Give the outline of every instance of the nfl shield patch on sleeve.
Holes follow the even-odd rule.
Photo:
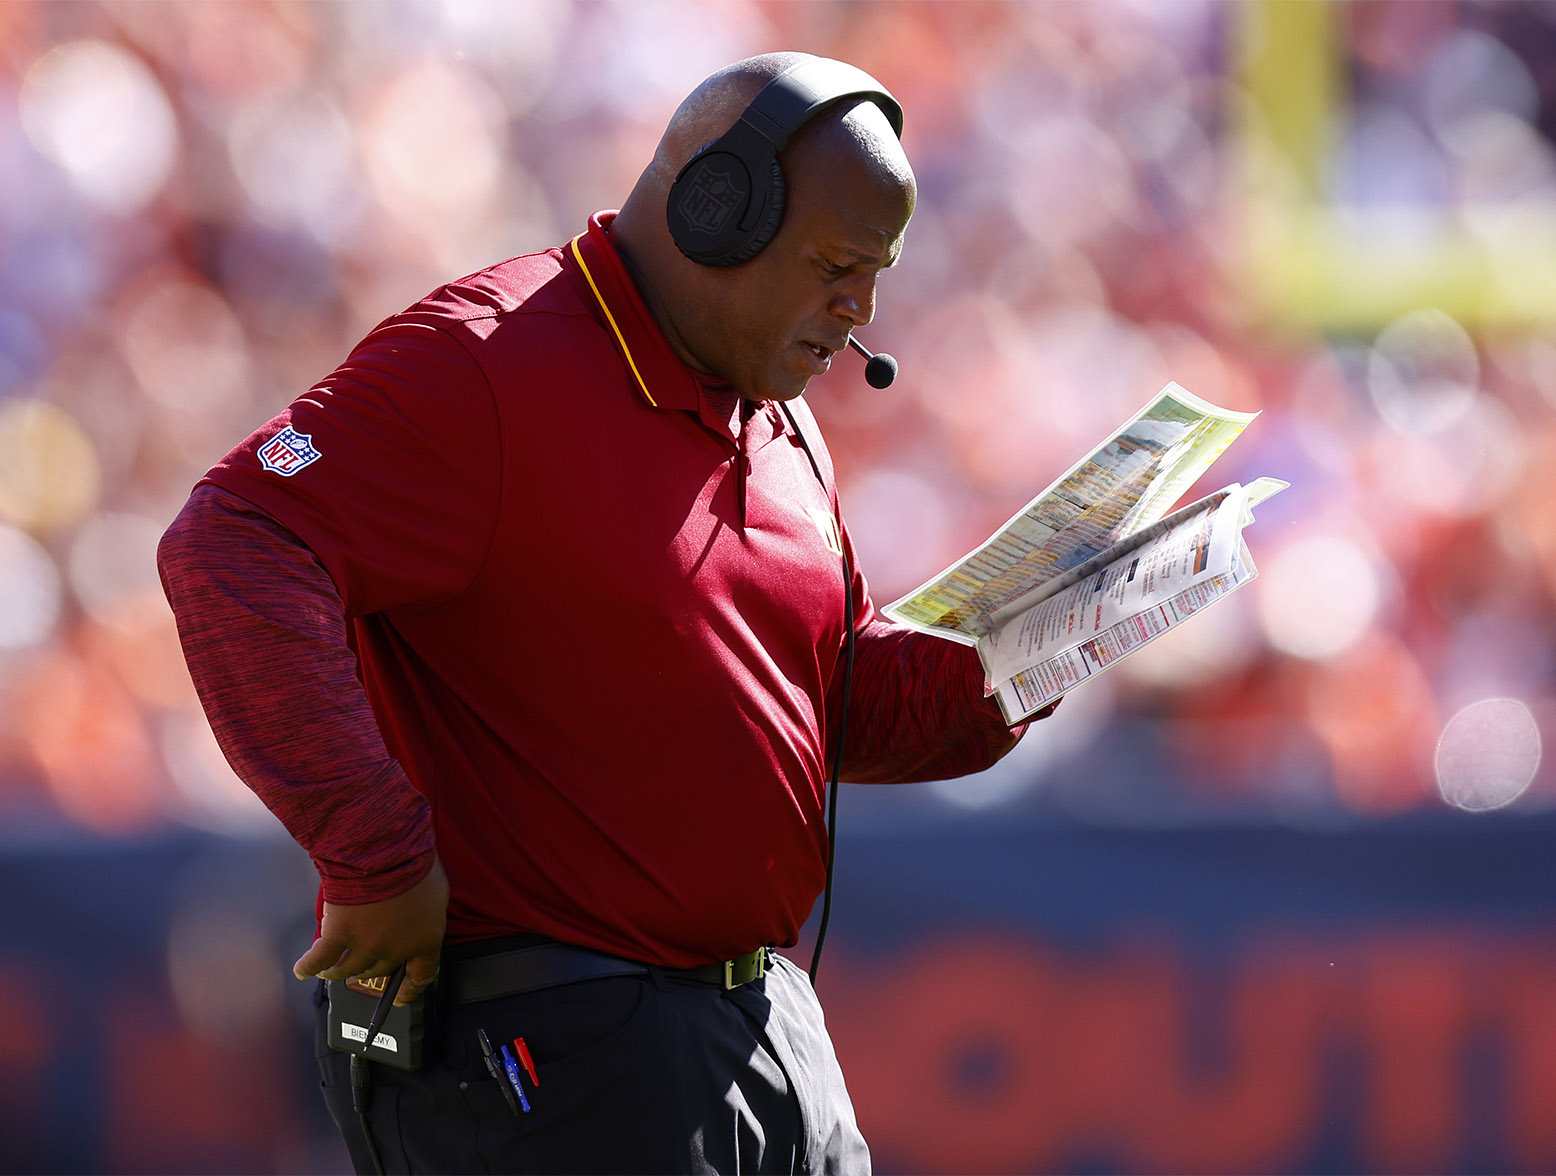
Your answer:
[[[290,477],[319,458],[322,453],[312,445],[311,435],[299,433],[289,425],[258,448],[257,454],[262,465],[265,469],[285,477]]]

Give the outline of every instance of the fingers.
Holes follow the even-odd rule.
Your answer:
[[[319,977],[328,981],[386,976],[392,972],[397,964],[369,953],[354,950],[348,952],[333,965],[317,973]]]
[[[385,959],[371,953],[350,949],[336,940],[320,937],[307,952],[294,963],[293,972],[298,979],[307,979],[314,976],[329,981],[354,978],[372,978],[390,975],[398,965],[398,961]]]
[[[324,937],[316,938],[310,949],[294,963],[293,970],[294,976],[299,979],[307,979],[336,964],[347,954],[347,946],[337,940]]]
[[[439,962],[436,954],[416,957],[406,962],[406,973],[394,1002],[397,1006],[407,1004],[416,999],[433,983],[438,973]]]

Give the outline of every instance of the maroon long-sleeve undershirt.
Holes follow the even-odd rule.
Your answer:
[[[230,764],[313,858],[327,902],[351,904],[390,898],[414,885],[430,867],[434,849],[429,807],[387,750],[357,672],[340,595],[327,571],[303,542],[267,514],[213,485],[198,487],[160,543],[158,561],[164,588],[172,605],[191,675],[218,741]]]

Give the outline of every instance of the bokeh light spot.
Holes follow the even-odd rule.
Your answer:
[[[1354,543],[1339,535],[1317,534],[1294,541],[1268,560],[1257,586],[1260,616],[1271,644],[1283,652],[1310,659],[1324,659],[1350,647],[1365,634],[1375,619],[1381,596],[1380,576],[1371,559]]]
[[[1435,764],[1438,791],[1446,803],[1467,811],[1488,811],[1509,805],[1527,790],[1538,768],[1542,754],[1540,734],[1532,713],[1522,701],[1509,698],[1490,698],[1473,703],[1456,713],[1444,727],[1437,745]]]
[[[141,594],[161,596],[155,553],[162,529],[156,522],[143,516],[117,513],[105,513],[91,518],[81,528],[72,544],[68,564],[71,587],[87,613],[99,621],[111,624],[122,601]]]
[[[1398,318],[1379,334],[1367,362],[1367,389],[1382,419],[1402,433],[1429,434],[1450,426],[1463,418],[1475,404],[1480,367],[1475,345],[1460,323],[1439,309],[1423,309]]]
[[[138,58],[121,48],[91,39],[61,45],[35,61],[23,80],[19,103],[24,128],[37,150],[66,173],[74,187],[92,203],[118,214],[131,214],[146,205],[168,179],[178,151],[177,121],[167,96],[151,71]]]
[[[51,634],[60,613],[61,595],[60,577],[47,551],[29,536],[11,527],[0,525],[0,649],[14,650],[39,644]]]
[[[0,517],[30,530],[47,530],[73,525],[90,512],[97,500],[100,487],[100,466],[93,445],[72,416],[57,406],[37,400],[16,400],[0,410]]]
[[[923,579],[927,570],[940,566],[955,551],[948,539],[950,513],[942,490],[930,481],[908,471],[885,466],[867,473],[848,486],[849,517],[859,536],[861,563],[871,569],[871,580],[886,599],[908,590]]]
[[[206,285],[180,277],[156,276],[130,288],[118,306],[114,325],[121,351],[145,393],[167,408],[188,412],[231,410],[244,403],[248,393],[249,360],[243,328],[223,296]]]
[[[474,216],[486,208],[496,191],[503,167],[495,133],[503,112],[500,100],[471,77],[430,62],[403,73],[387,86],[366,130],[363,142],[368,171],[383,206],[409,223],[422,223],[425,217],[439,213],[458,216]]]
[[[249,200],[272,221],[283,225],[300,224],[319,238],[329,235],[346,209],[353,208],[349,184],[353,152],[351,130],[336,104],[325,95],[312,90],[295,93],[280,102],[246,106],[233,121],[228,134],[228,147],[234,170]]]

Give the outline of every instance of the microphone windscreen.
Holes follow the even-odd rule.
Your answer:
[[[894,357],[885,353],[877,352],[867,362],[864,373],[867,383],[874,388],[883,389],[889,386],[897,375],[898,365]]]

